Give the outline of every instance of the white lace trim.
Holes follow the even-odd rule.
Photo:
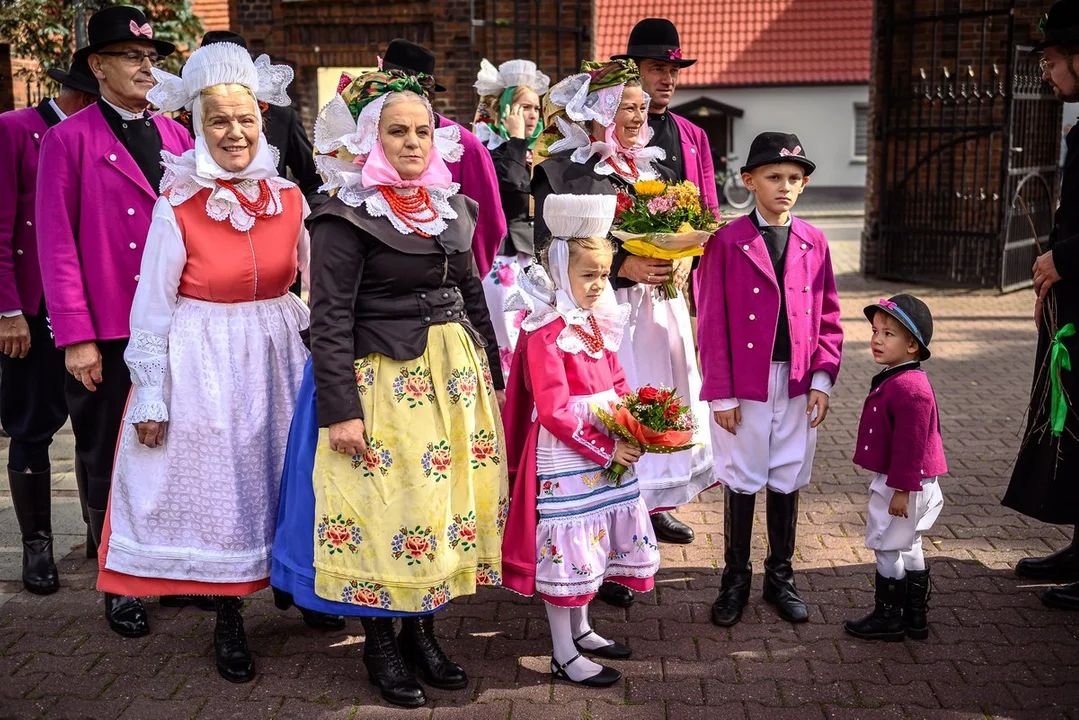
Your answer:
[[[256,99],[278,106],[290,106],[291,101],[286,91],[287,87],[293,80],[295,76],[294,69],[287,65],[272,65],[268,55],[262,54],[254,62],[254,66],[258,79],[258,88],[255,93]]]
[[[482,144],[489,150],[493,150],[499,147],[508,140],[502,137],[489,123],[481,122],[473,126],[473,133]]]
[[[165,422],[169,420],[167,404],[163,401],[154,401],[152,402],[138,403],[130,408],[125,418],[127,422],[131,424],[150,421]]]
[[[415,231],[394,214],[388,203],[377,188],[357,188],[355,192],[342,191],[338,196],[347,204],[353,207],[363,206],[371,217],[386,217],[397,231],[404,235],[410,235]],[[437,214],[436,218],[428,222],[416,224],[417,229],[432,236],[442,234],[448,227],[447,221],[453,221],[459,216],[449,203],[450,198],[457,194],[460,188],[459,184],[453,183],[450,187],[445,189],[434,187],[427,188],[433,206]]]
[[[598,592],[600,585],[607,581],[607,577],[629,577],[643,579],[654,577],[660,566],[660,559],[655,559],[644,565],[632,566],[623,564],[617,561],[609,561],[602,576],[593,579],[570,583],[560,582],[556,583],[536,578],[536,586],[537,592],[554,597],[571,597]]]
[[[480,96],[499,95],[509,87],[524,86],[531,88],[541,97],[548,91],[550,84],[550,77],[539,71],[535,63],[529,60],[515,59],[503,63],[496,68],[485,57],[481,62],[481,68],[477,75],[477,79],[474,86]]]
[[[354,120],[347,104],[338,93],[320,111],[314,127],[315,148],[323,155],[335,152],[341,148],[356,156],[367,156],[372,152],[379,138],[379,123],[382,110],[389,95],[383,95],[367,104],[360,113],[359,117]],[[463,156],[464,148],[460,141],[460,127],[449,124],[434,130],[433,144],[445,162],[459,162]],[[435,121],[433,110],[429,109],[433,126]]]
[[[584,423],[582,419],[577,419],[577,426],[572,435],[572,439],[604,460],[602,467],[607,468],[611,465],[613,457],[600,447],[594,442],[587,439],[584,435]]]
[[[168,347],[168,337],[138,329],[133,329],[128,343],[128,347],[134,350],[155,355],[166,355]]]
[[[163,195],[168,190],[168,199],[171,207],[178,207],[204,189],[212,190],[206,201],[205,209],[207,216],[216,221],[230,220],[231,226],[242,233],[252,229],[256,219],[245,212],[235,195],[229,189],[218,186],[215,180],[198,175],[196,169],[195,150],[189,150],[178,156],[162,149],[162,163],[164,170],[160,188]],[[273,217],[284,211],[280,194],[283,189],[296,186],[291,182],[279,176],[266,179],[272,198],[268,214]],[[242,180],[235,186],[250,200],[256,199],[258,192],[258,182],[253,180]],[[268,146],[273,154],[275,162],[279,154],[274,146]]]
[[[534,264],[518,274],[518,285],[507,298],[505,308],[507,312],[525,311],[527,315],[521,323],[521,330],[533,332],[559,319],[566,321],[566,326],[559,334],[555,342],[562,351],[571,354],[583,353],[597,360],[607,351],[616,353],[620,347],[631,310],[629,303],[615,304],[605,304],[589,310],[579,308],[567,313],[560,312],[555,304],[553,284],[541,266]],[[576,325],[590,330],[588,319],[590,315],[595,317],[603,340],[603,349],[593,352],[586,347],[584,342],[572,328]]]
[[[558,116],[556,120],[557,127],[563,138],[550,146],[549,152],[554,153],[574,149],[571,157],[572,161],[579,164],[584,164],[594,155],[598,156],[594,173],[605,177],[616,173],[628,179],[631,173],[624,154],[617,152],[617,148],[603,141],[593,141],[583,128]],[[638,173],[638,180],[654,180],[660,177],[655,163],[666,158],[665,150],[659,147],[647,146],[638,151],[634,158]],[[655,130],[648,127],[648,141],[651,142]],[[611,159],[618,167],[618,171],[607,162]]]

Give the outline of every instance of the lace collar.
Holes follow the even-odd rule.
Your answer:
[[[616,174],[632,182],[640,180],[655,180],[661,177],[655,163],[666,158],[665,150],[655,146],[648,146],[641,149],[633,157],[638,175],[635,179],[626,157],[611,143],[592,139],[582,127],[558,117],[555,121],[563,139],[552,144],[549,148],[549,153],[553,154],[561,151],[572,150],[571,161],[582,165],[595,155],[597,159],[594,170],[598,176],[607,177]],[[653,130],[648,128],[650,143]]]

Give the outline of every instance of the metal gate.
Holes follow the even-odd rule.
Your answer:
[[[1023,48],[1014,48],[1014,19],[1011,0],[908,0],[891,3],[881,28],[886,61],[880,125],[881,156],[879,177],[878,274],[885,278],[936,284],[984,287],[1014,287],[1029,277],[1034,243],[1024,216],[1012,208],[1017,194],[1025,198],[1037,222],[1050,222],[1055,189],[1055,160],[1046,163],[1046,157],[1060,152],[1060,105],[1046,102],[1035,58],[1028,58]]]
[[[592,4],[591,0],[565,0],[555,3],[548,0],[475,0],[471,3],[473,67],[478,68],[484,56],[496,65],[509,59],[520,58],[534,60],[541,70],[557,80],[578,71],[591,43],[586,25],[590,19]]]

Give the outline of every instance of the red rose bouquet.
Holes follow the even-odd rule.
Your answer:
[[[694,446],[692,439],[696,421],[690,409],[672,389],[645,385],[635,393],[623,397],[620,403],[611,405],[609,412],[597,407],[592,410],[612,434],[635,445],[644,452],[666,454],[688,450]],[[628,468],[618,463],[613,463],[605,472],[605,478],[619,484]]]

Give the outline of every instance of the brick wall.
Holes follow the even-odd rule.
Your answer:
[[[516,56],[534,59],[552,76],[575,71],[578,43],[572,29],[580,25],[584,58],[593,53],[591,29],[595,0],[565,0],[559,4],[542,0],[398,0],[389,4],[367,0],[341,0],[331,3],[278,0],[230,0],[230,23],[233,30],[246,36],[252,51],[269,53],[275,61],[291,63],[297,73],[289,94],[309,129],[317,112],[317,68],[371,66],[392,38],[401,37],[426,46],[436,54],[436,79],[449,90],[435,97],[435,109],[464,124],[471,122],[477,99],[472,85],[482,56],[497,64]],[[537,29],[541,26],[562,27],[561,31]]]

